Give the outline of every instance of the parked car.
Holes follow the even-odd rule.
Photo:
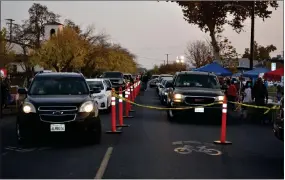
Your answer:
[[[92,94],[92,96],[94,99],[98,104],[99,111],[100,110],[105,110],[108,112],[110,112],[111,108],[111,102],[112,92],[112,88],[107,84],[106,80],[102,79],[86,79],[87,83],[88,84],[90,89],[92,89],[96,87],[99,87],[101,91],[100,93]]]

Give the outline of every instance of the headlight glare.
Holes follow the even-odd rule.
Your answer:
[[[174,99],[182,99],[182,95],[180,94],[175,94],[174,97]]]
[[[216,101],[223,101],[224,100],[224,96],[217,96],[216,99]]]
[[[22,109],[24,113],[36,113],[36,110],[33,104],[27,102],[23,104]]]
[[[88,101],[84,103],[83,103],[80,108],[79,111],[80,112],[87,112],[88,113],[93,111],[94,107],[93,102],[89,101]]]

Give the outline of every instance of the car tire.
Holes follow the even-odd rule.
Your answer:
[[[110,105],[107,107],[106,112],[107,113],[109,114],[111,111],[111,102]],[[107,104],[108,104],[108,103],[107,102]]]
[[[17,120],[16,125],[16,134],[17,140],[19,145],[24,145],[22,146],[30,145],[33,141],[32,136],[33,138],[32,133],[29,133],[31,132],[23,128],[23,127]]]
[[[176,120],[176,116],[174,111],[172,110],[167,110],[167,118],[169,122],[174,122]],[[167,106],[167,108],[171,108],[171,106]]]
[[[99,144],[101,143],[102,133],[102,127],[100,117],[98,116],[93,124],[87,129],[87,134],[85,135],[87,135],[86,139],[88,144]]]

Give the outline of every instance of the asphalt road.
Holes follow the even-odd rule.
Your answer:
[[[125,119],[125,123],[131,126],[123,129],[123,134],[104,134],[102,144],[90,146],[81,144],[80,140],[76,140],[52,138],[42,143],[29,148],[22,148],[16,143],[15,132],[15,117],[8,117],[2,120],[1,169],[2,178],[16,178],[20,179],[33,178],[53,178],[57,179],[64,178],[72,179],[74,178],[87,179],[103,176],[104,179],[127,178],[148,178],[157,179],[164,178],[168,179],[173,178],[263,178],[269,179],[284,178],[284,143],[274,138],[271,127],[251,124],[235,123],[227,127],[227,138],[234,144],[225,146],[213,145],[213,141],[219,138],[220,130],[219,126],[203,124],[187,123],[192,117],[185,117],[185,123],[171,123],[167,121],[166,112],[157,110],[138,107],[134,107],[135,112],[131,113],[136,117],[129,119]],[[136,103],[154,106],[160,106],[159,101],[153,89],[149,89],[136,98]],[[104,130],[110,130],[110,115],[101,115]],[[192,152],[179,148],[185,145],[189,145],[193,148]]]

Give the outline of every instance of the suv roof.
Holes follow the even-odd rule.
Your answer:
[[[52,76],[56,76],[71,77],[84,77],[81,73],[69,72],[39,72],[41,73],[37,73],[36,76],[41,76],[39,77],[48,76],[46,77]]]
[[[211,72],[207,72],[193,71],[184,71],[182,72],[176,72],[176,75],[184,74],[188,74],[201,75],[215,75],[215,74]]]
[[[168,74],[161,74],[158,76],[172,76],[174,75]]]

